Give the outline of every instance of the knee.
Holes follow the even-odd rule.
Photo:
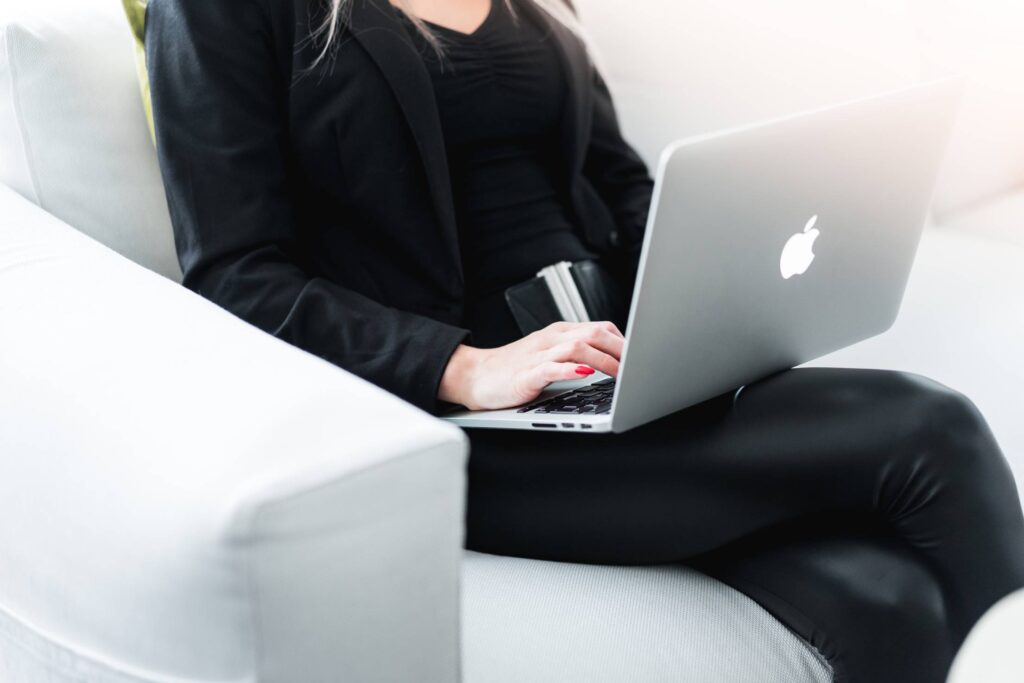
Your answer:
[[[820,651],[834,667],[836,681],[881,683],[942,682],[954,654],[945,597],[941,585],[923,559],[897,538],[872,532],[819,536],[815,534],[777,543],[772,536],[770,545],[722,571],[714,567],[711,574],[742,586],[755,585],[766,589],[752,594]]]
[[[850,601],[854,614],[859,612],[865,626],[864,635],[870,640],[892,640],[894,644],[906,646],[913,644],[919,647],[935,647],[945,642],[948,634],[948,618],[942,589],[933,575],[918,562],[896,556],[883,558],[890,566],[880,568],[876,575],[868,577],[855,589],[855,600]],[[876,647],[883,643],[873,642],[871,646]]]
[[[856,636],[861,642],[850,650],[862,656],[875,657],[887,664],[887,669],[902,671],[902,675],[892,680],[942,681],[953,658],[953,649],[950,626],[943,594],[937,581],[925,571],[908,571],[904,566],[870,585],[877,589],[874,593],[861,595],[859,605],[851,608],[853,618],[861,617],[861,629]]]
[[[963,394],[928,378],[907,373],[889,373],[890,398],[897,403],[892,410],[901,423],[898,428],[908,444],[907,454],[918,464],[924,457],[930,467],[945,472],[963,474],[988,469],[994,464],[999,471],[1006,470],[1006,463],[983,416],[973,402]]]
[[[921,436],[934,438],[940,441],[945,441],[987,433],[987,426],[983,417],[975,405],[967,396],[936,381],[922,376],[898,372],[898,381],[903,385],[902,393],[907,404],[908,412],[912,416]]]
[[[871,661],[876,668],[870,680],[883,681],[942,681],[954,655],[945,598],[939,583],[921,562],[904,551],[887,550],[866,545],[861,556],[851,563],[851,569],[860,569],[857,576],[847,576],[846,594],[842,600],[843,628],[835,636],[833,651],[836,670],[845,672],[862,671]],[[862,676],[851,676],[848,680],[867,680]]]

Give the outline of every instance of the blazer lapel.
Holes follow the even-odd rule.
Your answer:
[[[412,41],[387,0],[355,0],[351,8],[349,31],[369,54],[389,83],[410,127],[425,169],[430,191],[440,227],[461,282],[461,262],[447,159],[440,119],[430,76]]]

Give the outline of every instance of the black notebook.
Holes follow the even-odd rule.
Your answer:
[[[574,263],[562,262],[546,267],[534,278],[509,288],[505,291],[505,298],[511,312],[524,336],[541,329],[554,322],[563,321],[574,322],[611,321],[624,330],[628,308],[625,292],[608,271],[593,259]]]

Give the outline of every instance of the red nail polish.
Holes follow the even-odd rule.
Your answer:
[[[586,366],[581,366],[576,367],[575,371],[577,374],[586,376],[594,374],[594,369]]]

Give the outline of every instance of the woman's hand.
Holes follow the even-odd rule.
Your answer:
[[[624,342],[623,334],[611,322],[575,323],[558,322],[506,346],[493,349],[480,349],[460,344],[450,360],[440,383],[439,399],[475,410],[509,408],[533,401],[549,383],[562,380],[579,379],[598,370],[613,377],[617,375]]]

